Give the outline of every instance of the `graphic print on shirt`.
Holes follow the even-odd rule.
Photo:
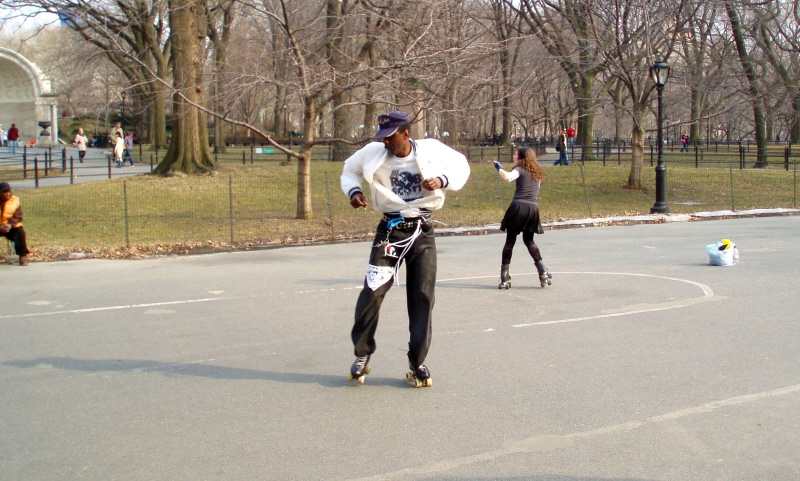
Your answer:
[[[392,186],[392,191],[405,201],[411,201],[420,198],[422,193],[422,188],[421,186],[422,178],[421,174],[416,174],[406,171],[392,170],[390,177]]]

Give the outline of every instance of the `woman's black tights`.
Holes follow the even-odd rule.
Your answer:
[[[507,231],[507,237],[502,252],[502,265],[509,265],[511,261],[513,250],[517,237],[521,232],[517,232]],[[534,261],[542,261],[542,257],[538,247],[533,240],[534,236],[534,232],[522,232],[523,243],[524,243]]]

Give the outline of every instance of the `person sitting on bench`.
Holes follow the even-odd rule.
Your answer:
[[[29,252],[26,241],[26,235],[22,225],[23,215],[19,198],[14,196],[10,185],[6,182],[0,182],[0,234],[15,243],[14,244],[16,253],[19,257],[19,266],[28,266],[27,256]]]

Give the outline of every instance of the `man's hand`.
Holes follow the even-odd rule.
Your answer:
[[[7,233],[10,231],[11,227],[9,224],[2,224],[4,225],[0,225],[0,233]]]
[[[361,207],[368,208],[368,203],[362,192],[358,192],[352,196],[350,202],[351,206],[357,209]]]
[[[441,188],[443,184],[441,180],[437,177],[433,177],[425,180],[422,183],[422,187],[428,190],[432,191]]]

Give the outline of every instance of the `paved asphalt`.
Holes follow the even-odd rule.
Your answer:
[[[433,388],[414,389],[405,384],[407,328],[403,285],[389,291],[377,335],[378,347],[365,385],[349,385],[345,376],[353,359],[349,329],[368,254],[368,242],[140,260],[86,260],[1,266],[5,301],[0,324],[0,480],[508,480],[799,480],[800,476],[800,370],[797,285],[800,215],[553,230],[536,237],[554,277],[552,287],[540,289],[533,264],[518,244],[512,266],[512,289],[497,290],[502,235],[440,237],[433,347],[426,362],[433,373]],[[742,261],[734,267],[709,267],[705,246],[726,237],[738,244]]]

